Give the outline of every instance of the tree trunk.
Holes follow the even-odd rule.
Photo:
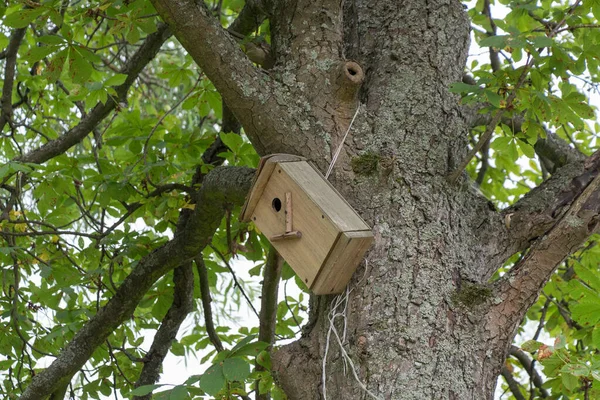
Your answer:
[[[497,230],[500,222],[486,200],[474,193],[470,186],[449,184],[444,178],[466,154],[466,128],[456,96],[447,92],[448,85],[461,79],[468,49],[469,22],[459,1],[360,1],[346,2],[344,10],[344,46],[346,57],[356,60],[365,73],[366,79],[360,92],[361,109],[335,168],[332,181],[373,228],[376,240],[363,267],[354,276],[348,301],[346,346],[362,380],[369,390],[386,399],[418,399],[427,398],[476,399],[491,398],[510,334],[501,341],[489,339],[484,323],[485,309],[476,305],[477,301],[458,302],[457,291],[487,278],[504,261],[494,256],[501,252],[489,233]],[[275,357],[278,380],[292,400],[323,398],[322,363],[329,324],[327,316],[331,299],[323,299],[315,324],[302,340],[280,350]],[[355,381],[331,335],[326,366],[327,399],[360,399],[369,397]],[[303,24],[296,8],[288,20],[282,7],[278,20],[272,21],[275,38],[286,34],[301,43],[306,32],[285,32]],[[341,139],[342,130],[337,128],[338,136],[328,141],[327,152],[307,155],[325,168]],[[313,50],[318,53],[313,30],[310,50],[303,52],[300,43],[293,54],[276,54],[286,59],[287,66],[293,58],[307,59]],[[312,9],[313,27],[327,24],[327,13]],[[302,142],[285,148],[289,153],[303,153]],[[486,295],[487,291],[482,289],[475,294]]]
[[[468,49],[469,22],[459,1],[360,1],[346,2],[344,13],[344,46],[347,58],[356,60],[367,76],[360,92],[361,109],[333,174],[335,185],[374,229],[376,241],[363,267],[354,276],[348,301],[346,346],[362,380],[369,390],[386,399],[421,399],[425,398],[476,399],[491,398],[511,335],[491,341],[485,328],[485,308],[477,306],[478,296],[489,293],[484,289],[479,290],[471,283],[485,281],[504,261],[496,256],[503,252],[489,235],[501,226],[495,211],[467,185],[452,185],[444,178],[466,154],[466,128],[456,96],[447,92],[448,85],[461,79]],[[323,397],[322,361],[327,343],[329,299],[322,300],[316,323],[302,340],[280,350],[275,357],[279,382],[291,399],[317,399]],[[356,382],[340,354],[335,338],[331,336],[326,367],[327,399],[353,399],[370,398]],[[339,135],[328,142],[327,152],[318,156],[329,162],[341,139]],[[475,301],[458,301],[457,292],[466,287],[475,290]],[[290,153],[303,153],[299,143],[286,148]],[[287,27],[295,25],[281,21]]]

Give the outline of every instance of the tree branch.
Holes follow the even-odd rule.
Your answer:
[[[20,399],[25,400],[38,400],[44,398],[70,379],[87,361],[97,347],[124,321],[130,318],[140,300],[159,278],[172,269],[188,261],[199,253],[210,241],[224,214],[225,204],[241,205],[250,187],[255,170],[239,167],[219,167],[210,172],[206,177],[196,199],[196,206],[194,210],[182,210],[182,215],[173,239],[141,259],[133,271],[123,282],[115,294],[103,308],[85,324],[52,364],[34,377]]]
[[[249,134],[260,132],[264,135],[280,136],[268,122],[269,118],[256,118],[257,115],[268,115],[277,114],[280,118],[288,115],[284,107],[277,103],[273,95],[278,85],[266,74],[257,69],[241,50],[234,38],[227,32],[213,16],[204,3],[191,0],[151,0],[154,6],[163,20],[170,26],[178,40],[211,81],[240,122],[245,126]],[[256,136],[255,145],[260,154],[264,149]]]
[[[26,28],[20,28],[13,31],[6,52],[5,70],[1,101],[0,128],[1,133],[6,123],[10,122],[12,118],[12,113],[13,109],[12,104],[12,94],[13,90],[17,55],[18,50],[22,42],[26,32]]]
[[[549,397],[549,393],[543,386],[544,382],[543,380],[535,368],[533,362],[525,352],[519,348],[513,345],[510,349],[510,354],[516,358],[527,372],[530,376],[534,385],[540,391],[540,395],[543,399]]]
[[[509,370],[504,365],[501,370],[501,374],[507,383],[510,390],[516,400],[526,400],[526,399],[521,392],[520,387],[522,386],[514,378]]]
[[[212,300],[210,293],[210,288],[208,280],[208,276],[205,264],[201,254],[194,258],[199,277],[200,293],[203,310],[205,325],[205,329],[210,340],[217,352],[223,351],[224,348],[214,326],[211,304]]]
[[[486,32],[488,36],[497,36],[497,27],[493,18],[491,14],[490,0],[484,0],[483,11],[482,13],[488,18],[491,27],[491,31]],[[493,73],[501,69],[501,64],[499,56],[499,51],[493,48],[494,47],[489,47],[490,61]]]
[[[104,104],[100,102],[74,127],[61,136],[26,154],[17,158],[15,161],[40,164],[63,153],[86,137],[97,125],[101,121],[113,110],[121,103],[126,102],[127,92],[145,66],[155,57],[163,43],[172,35],[169,29],[165,24],[160,24],[156,32],[149,35],[144,42],[123,68],[122,73],[128,75],[124,83],[114,88],[117,94],[117,99],[110,96]]]
[[[162,321],[161,325],[156,333],[152,344],[149,351],[144,358],[144,365],[140,375],[134,386],[136,387],[153,384],[158,381],[160,375],[162,364],[181,325],[189,313],[193,308],[194,280],[191,260],[175,269],[173,273],[174,291],[172,304]],[[142,396],[134,396],[133,400],[150,400],[152,397],[152,393]]]
[[[261,300],[261,305],[259,321],[259,333],[258,340],[269,344],[268,351],[270,352],[274,343],[275,337],[276,322],[278,303],[277,299],[279,286],[283,264],[283,260],[273,246],[270,246],[265,265],[264,270]],[[270,400],[269,394],[260,394],[257,389],[256,400]],[[260,371],[264,370],[263,366],[257,365],[256,370]]]
[[[554,226],[572,202],[578,197],[597,174],[600,167],[597,153],[585,161],[576,160],[573,152],[561,153],[559,149],[562,146],[558,146],[552,151],[555,161],[567,159],[567,164],[556,172],[552,176],[539,186],[533,189],[513,205],[503,211],[511,243],[509,252],[513,254],[529,248],[532,242],[546,233]],[[552,139],[542,146],[550,148]]]
[[[227,30],[238,33],[245,36],[251,33],[262,24],[265,18],[264,5],[262,0],[247,0],[244,5],[238,16],[228,28]]]
[[[580,247],[590,235],[596,231],[600,220],[600,152],[596,152],[583,163],[575,163],[565,166],[543,184],[517,203],[521,207],[516,209],[512,217],[518,220],[515,228],[511,227],[511,234],[522,239],[532,238],[532,234],[538,233],[538,238],[533,239],[528,252],[510,271],[495,283],[496,297],[496,304],[492,306],[488,318],[490,332],[492,336],[501,335],[507,340],[513,331],[509,329],[499,332],[499,326],[517,326],[525,312],[535,301],[543,286],[560,262]],[[518,233],[514,229],[524,229],[525,235]]]
[[[554,172],[565,165],[571,162],[584,160],[585,155],[575,148],[571,146],[554,132],[546,130],[546,138],[539,138],[534,145],[534,150],[544,164],[551,166],[551,172]],[[472,128],[479,126],[485,126],[489,124],[492,118],[491,114],[480,114],[479,110],[488,106],[487,104],[476,104],[478,105],[468,107],[464,111],[468,120],[468,125]],[[503,116],[500,122],[509,127],[514,135],[522,132],[522,125],[525,119],[520,115],[514,116]]]
[[[283,260],[274,247],[270,246],[264,270],[261,298],[261,303],[259,329],[259,340],[272,345],[274,343],[276,322],[276,313],[278,304],[277,300],[279,284],[283,265]]]

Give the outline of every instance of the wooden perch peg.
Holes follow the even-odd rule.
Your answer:
[[[293,231],[293,221],[292,196],[291,192],[286,192],[285,197],[285,221],[286,225],[284,234],[275,235],[271,237],[271,241],[285,240],[294,239],[298,239],[302,237],[302,233],[299,231]]]

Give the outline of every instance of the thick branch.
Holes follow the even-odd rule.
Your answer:
[[[122,73],[127,75],[125,82],[114,88],[117,94],[117,98],[109,97],[105,104],[100,102],[74,127],[60,137],[45,144],[39,148],[32,151],[16,159],[16,161],[40,164],[63,153],[86,137],[97,125],[101,121],[113,110],[117,107],[118,103],[126,102],[127,92],[145,66],[155,57],[163,43],[171,36],[171,32],[166,25],[160,24],[156,32],[150,34],[136,52],[129,60],[123,69]]]
[[[245,36],[250,34],[261,25],[265,18],[264,5],[262,0],[247,0],[235,21],[228,27],[228,31],[232,31]]]
[[[51,365],[33,378],[31,383],[22,395],[20,400],[34,400],[43,399],[71,378],[87,361],[97,347],[124,321],[130,318],[140,300],[159,278],[172,269],[188,261],[195,256],[209,243],[223,216],[226,204],[242,204],[249,189],[254,171],[248,168],[228,167],[219,167],[210,172],[206,177],[198,194],[195,210],[182,219],[173,239],[140,260],[138,264],[132,272],[123,282],[116,293],[104,307],[86,323]]]
[[[512,253],[519,252],[529,248],[532,242],[546,233],[555,225],[572,202],[579,196],[600,170],[599,154],[595,154],[585,161],[576,161],[571,158],[574,154],[570,151],[568,156],[563,153],[562,157],[568,157],[569,162],[538,187],[532,190],[515,204],[503,211],[509,232],[509,236],[512,243],[510,247]],[[555,154],[561,154],[555,150]]]
[[[143,369],[138,379],[135,384],[136,387],[153,384],[157,382],[159,378],[163,362],[180,327],[186,317],[193,308],[194,280],[192,267],[192,263],[188,261],[183,265],[175,269],[173,274],[174,288],[174,295],[172,304],[162,321],[161,325],[155,335],[153,342],[149,351],[146,355]],[[149,400],[153,397],[151,393],[143,396],[135,396],[133,400]]]
[[[576,149],[571,147],[568,143],[556,134],[548,131],[545,139],[539,139],[536,143],[534,147],[536,154],[547,164],[552,166],[550,172],[554,173],[555,171],[571,162],[582,161],[586,156]]]
[[[11,121],[13,108],[12,105],[12,97],[17,57],[17,53],[26,32],[26,28],[21,28],[13,31],[6,52],[5,70],[1,101],[0,128],[0,133],[6,124]]]
[[[279,284],[281,276],[281,272],[283,264],[283,260],[276,250],[271,246],[268,253],[264,271],[261,298],[260,320],[259,329],[259,340],[272,345],[274,342],[276,322],[276,315],[278,303],[277,300]]]
[[[197,2],[193,0],[151,0],[154,6],[162,18],[171,28],[179,41],[212,82],[235,115],[250,134],[258,132],[267,136],[279,134],[265,132],[274,130],[273,124],[266,123],[269,118],[257,118],[258,115],[287,115],[284,108],[274,100],[275,83],[269,76],[256,68],[241,50],[234,38],[227,32],[211,14],[203,2]],[[259,154],[264,150],[257,138],[255,145]]]
[[[535,301],[543,286],[561,261],[580,247],[590,235],[596,231],[600,217],[600,152],[597,152],[583,163],[576,163],[568,165],[518,203],[522,207],[516,210],[513,217],[517,218],[520,229],[539,232],[540,236],[531,245],[527,254],[502,278],[495,284],[498,303],[493,306],[489,315],[488,326],[492,336],[506,336],[512,334],[512,330],[504,328],[500,333],[500,326],[516,327],[527,310]],[[513,235],[520,235],[511,228]]]

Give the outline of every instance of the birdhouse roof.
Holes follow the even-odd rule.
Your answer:
[[[317,205],[328,218],[342,231],[351,231],[370,230],[370,228],[328,181],[322,176],[316,168],[307,162],[305,158],[298,156],[286,154],[275,154],[263,158],[258,168],[251,191],[242,210],[240,218],[243,221],[249,221],[268,183],[271,176],[277,165],[281,165],[285,172]]]

